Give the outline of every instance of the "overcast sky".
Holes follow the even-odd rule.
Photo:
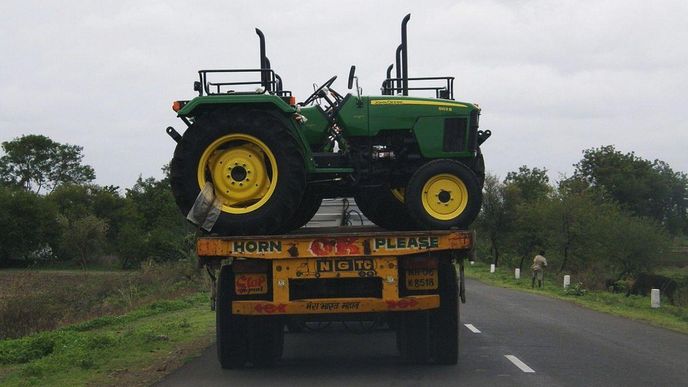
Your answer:
[[[613,143],[622,152],[634,151],[643,158],[666,160],[674,170],[688,171],[686,108],[688,101],[688,1],[336,1],[54,1],[1,0],[0,7],[0,142],[31,133],[47,135],[56,141],[84,146],[85,161],[96,169],[97,183],[130,187],[139,175],[161,177],[160,167],[171,159],[175,143],[163,132],[169,124],[181,131],[185,127],[170,108],[172,100],[193,98],[192,85],[200,68],[254,68],[258,66],[258,40],[253,28],[260,27],[266,35],[268,56],[289,89],[302,101],[312,90],[312,85],[338,74],[333,88],[344,93],[349,65],[355,64],[365,94],[377,94],[387,66],[393,62],[400,22],[406,13],[412,14],[409,26],[409,76],[454,75],[456,100],[479,103],[482,108],[481,127],[494,133],[483,146],[488,170],[502,177],[522,165],[547,168],[553,180],[571,174],[584,149]]]

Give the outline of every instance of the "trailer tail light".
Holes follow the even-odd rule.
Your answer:
[[[412,294],[423,294],[434,293],[438,287],[439,282],[438,269],[438,261],[437,257],[427,256],[417,256],[405,257],[401,259],[400,276],[400,290],[401,296]]]
[[[235,294],[238,296],[267,295],[270,287],[269,281],[271,277],[269,272],[271,267],[270,261],[258,260],[235,260],[232,264],[234,274]]]

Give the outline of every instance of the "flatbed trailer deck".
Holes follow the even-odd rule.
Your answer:
[[[474,232],[458,230],[434,231],[388,231],[374,227],[304,228],[285,235],[226,237],[201,237],[197,239],[197,251],[200,261],[212,273],[219,269],[215,306],[217,318],[218,357],[223,368],[236,368],[248,365],[271,365],[280,357],[284,336],[284,326],[294,319],[352,319],[369,320],[372,316],[384,316],[388,325],[397,331],[398,344],[402,357],[410,361],[455,364],[458,356],[458,298],[465,300],[463,281],[463,261],[473,253]]]

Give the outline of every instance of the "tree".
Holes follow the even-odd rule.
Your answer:
[[[43,188],[49,192],[61,184],[70,183],[81,184],[95,180],[95,174],[92,167],[82,164],[82,147],[74,145],[58,143],[43,135],[25,135],[10,141],[3,142],[2,147],[4,154],[0,159],[0,174],[3,184],[17,186],[39,194]]]
[[[673,171],[668,164],[660,160],[651,161],[640,158],[632,152],[623,154],[611,145],[601,147],[585,150],[583,159],[575,165],[575,177],[585,181],[606,198],[616,201],[624,208],[638,216],[652,218],[662,224],[673,233],[688,231],[688,177],[685,173]]]
[[[506,192],[511,192],[511,205],[514,211],[512,229],[509,235],[508,242],[520,258],[519,268],[523,268],[524,260],[533,254],[535,250],[543,248],[545,243],[545,233],[549,230],[543,224],[547,218],[541,212],[546,209],[546,205],[550,198],[553,190],[549,183],[546,168],[530,168],[524,165],[520,167],[518,171],[508,173],[504,181]]]
[[[61,250],[73,258],[77,258],[84,269],[90,259],[99,254],[104,247],[107,229],[108,227],[105,221],[93,215],[89,215],[70,221],[63,218],[63,221],[66,223],[61,236]]]
[[[599,257],[603,257],[608,271],[615,274],[616,278],[619,279],[626,275],[636,274],[650,270],[661,256],[667,251],[670,244],[669,239],[662,227],[651,219],[638,217],[621,211],[619,211],[603,218],[598,219],[600,223],[598,237],[604,239],[604,243],[597,244]]]
[[[504,184],[508,186],[514,185],[520,192],[521,199],[527,202],[532,202],[546,198],[552,191],[547,174],[547,168],[540,169],[536,167],[531,169],[524,165],[520,167],[517,172],[509,172],[505,179]]]
[[[150,178],[144,179],[140,177],[131,189],[127,189],[126,197],[135,215],[135,219],[128,223],[120,236],[119,245],[124,257],[123,266],[129,265],[131,260],[151,258],[160,261],[175,260],[187,258],[193,246],[189,244],[188,235],[193,231],[177,208],[170,189],[168,176],[161,180]],[[134,250],[130,246],[138,246],[139,250]]]
[[[24,190],[5,187],[0,187],[0,267],[6,265],[12,260],[28,260],[33,253],[42,250],[51,250],[57,239],[59,231],[59,225],[57,221],[58,215],[56,207],[42,197]]]
[[[487,173],[485,180],[482,205],[482,209],[475,226],[488,237],[494,265],[498,265],[500,253],[504,238],[510,230],[510,226],[513,222],[517,193],[500,182],[496,176]]]

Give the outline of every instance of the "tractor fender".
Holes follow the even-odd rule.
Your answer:
[[[185,104],[178,114],[180,118],[192,117],[209,114],[213,114],[215,111],[229,109],[230,111],[236,108],[255,111],[258,110],[270,115],[284,123],[290,133],[301,146],[306,167],[310,170],[314,168],[311,151],[307,141],[293,117],[297,109],[289,105],[277,96],[266,94],[244,94],[236,95],[230,94],[226,95],[199,96]]]
[[[178,113],[178,117],[192,117],[199,113],[214,109],[220,107],[231,107],[244,105],[248,108],[274,109],[285,115],[289,115],[296,112],[296,108],[288,104],[281,98],[275,95],[263,94],[229,94],[223,95],[200,96],[193,99],[186,103]]]

